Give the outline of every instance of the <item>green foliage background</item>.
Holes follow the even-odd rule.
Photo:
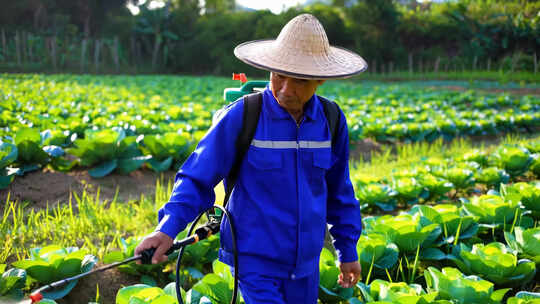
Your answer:
[[[540,2],[523,0],[454,0],[441,3],[391,0],[321,1],[308,1],[308,5],[294,7],[276,15],[269,11],[246,10],[230,0],[205,1],[204,5],[195,0],[163,0],[163,8],[149,9],[151,1],[138,5],[139,1],[127,0],[68,1],[64,0],[32,1],[22,0],[4,4],[0,16],[0,27],[7,43],[0,43],[0,67],[9,71],[21,69],[21,64],[15,65],[15,61],[22,61],[25,70],[45,71],[53,62],[46,40],[54,36],[57,42],[55,68],[67,71],[102,72],[159,72],[193,74],[214,74],[227,75],[234,71],[243,71],[251,75],[260,76],[261,72],[247,66],[232,56],[234,47],[246,40],[275,38],[284,24],[294,16],[305,12],[314,14],[324,26],[332,44],[354,50],[368,60],[371,72],[407,70],[421,71],[490,70],[533,71],[537,65],[537,51],[540,46]],[[94,68],[95,54],[95,39],[99,39],[103,47]],[[127,8],[128,2],[139,7],[140,13],[133,16]],[[82,39],[89,39],[84,62],[81,53]],[[113,70],[113,48],[118,49],[119,59]],[[24,41],[17,49],[16,35],[20,35]],[[33,56],[22,50],[33,48]]]

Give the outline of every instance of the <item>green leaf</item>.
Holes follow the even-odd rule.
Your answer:
[[[67,284],[60,287],[54,289],[50,289],[47,291],[43,291],[41,292],[44,298],[50,299],[54,300],[62,298],[68,294],[76,285],[78,281],[79,280],[74,280],[76,281],[72,281]]]
[[[15,176],[14,175],[4,176],[0,175],[0,190],[5,189],[9,186],[14,179]]]
[[[114,159],[103,163],[96,167],[88,171],[89,175],[92,177],[97,178],[101,178],[109,174],[116,168],[118,164],[118,159]]]
[[[0,169],[2,169],[6,167],[15,161],[18,157],[18,150],[16,146],[10,143],[0,141]]]
[[[196,283],[193,287],[193,289],[204,295],[209,297],[213,301],[220,303],[229,303],[232,297],[232,290],[229,289],[229,285],[224,279],[219,276],[215,274],[211,273],[206,275],[202,280]]]
[[[158,161],[153,158],[147,160],[147,162],[150,168],[155,171],[157,172],[161,172],[165,171],[169,169],[172,163],[173,159],[172,157],[169,157],[162,161]]]
[[[142,290],[149,288],[151,288],[152,287],[144,284],[136,284],[134,285],[133,285],[121,288],[117,293],[116,300],[116,304],[129,304],[129,302],[130,298],[138,293]]]
[[[2,276],[0,279],[0,295],[5,295],[11,292],[15,289],[21,289],[24,287],[26,280],[26,271],[19,269],[14,268],[5,272],[1,271],[0,272],[3,272]]]
[[[143,165],[143,163],[151,158],[151,156],[135,156],[137,157],[127,158],[120,158],[118,161],[118,171],[122,174],[129,174],[129,173],[138,169]]]
[[[14,140],[15,145],[19,146],[18,145],[26,141],[32,142],[37,144],[38,145],[42,144],[41,143],[41,136],[38,130],[34,128],[21,128],[20,130],[15,133]]]

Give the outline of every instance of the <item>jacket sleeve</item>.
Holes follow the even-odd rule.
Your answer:
[[[349,140],[346,119],[341,110],[340,124],[338,128],[338,137],[333,148],[333,152],[337,158],[326,175],[328,190],[327,217],[327,221],[331,226],[329,230],[334,240],[334,245],[338,255],[338,259],[342,262],[350,262],[358,260],[358,254],[356,249],[356,245],[362,230],[362,224],[359,204],[355,196],[349,173]]]
[[[155,229],[164,233],[174,239],[178,233],[184,229],[188,223],[194,220],[197,215],[213,206],[215,199],[214,188],[223,178],[227,176],[233,164],[236,151],[236,139],[241,129],[243,110],[243,101],[241,100],[227,107],[199,143],[194,151],[188,158],[176,174],[174,186],[169,200],[158,212],[159,225]]]

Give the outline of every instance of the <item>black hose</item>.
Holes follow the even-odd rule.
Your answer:
[[[229,223],[229,227],[231,231],[234,261],[234,282],[233,293],[231,301],[231,304],[235,304],[238,292],[238,257],[236,241],[236,232],[233,221],[232,217],[228,211],[223,207],[218,205],[214,205],[212,209],[216,208],[220,209],[227,218]],[[180,267],[181,261],[184,251],[185,246],[180,248],[177,260],[176,269],[176,285],[175,283],[177,299],[179,304],[183,304],[180,287]],[[195,227],[198,222],[204,213],[199,214],[197,218],[191,224],[186,237],[188,237],[192,234]]]

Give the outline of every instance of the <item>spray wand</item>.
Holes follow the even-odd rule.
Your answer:
[[[105,271],[133,261],[140,260],[144,264],[151,264],[151,259],[155,252],[156,248],[151,248],[145,250],[140,254],[119,262],[113,263],[100,268],[52,283],[39,288],[30,295],[31,303],[37,303],[43,299],[42,292],[50,289],[55,288],[95,273]],[[193,244],[210,236],[219,232],[220,227],[220,223],[216,221],[210,221],[210,222],[196,230],[194,234],[181,240],[175,241],[170,249],[164,254],[169,255],[175,251],[187,245]]]

